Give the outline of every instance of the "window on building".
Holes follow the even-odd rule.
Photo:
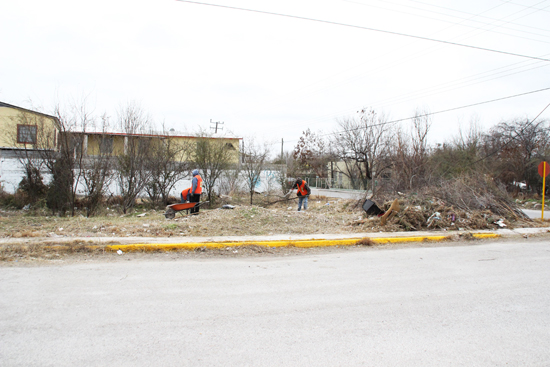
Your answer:
[[[35,125],[17,125],[17,142],[21,144],[36,144],[37,136],[37,126]]]
[[[152,140],[151,138],[141,138],[137,141],[139,142],[138,145],[140,151],[142,152],[146,152],[150,149]]]
[[[99,144],[100,154],[105,155],[112,154],[113,148],[113,138],[111,137],[101,137],[100,140]]]

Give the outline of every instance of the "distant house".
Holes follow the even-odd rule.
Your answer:
[[[55,149],[58,141],[59,127],[59,121],[56,117],[5,103],[0,101],[0,131],[3,131],[0,135],[0,149],[4,150],[23,149]]]
[[[107,155],[118,156],[126,153],[130,141],[137,141],[138,144],[159,144],[168,140],[175,145],[195,144],[202,139],[207,139],[213,141],[220,142],[225,148],[233,153],[234,157],[234,163],[238,163],[239,159],[240,141],[243,138],[231,137],[201,137],[172,133],[168,134],[164,133],[132,134],[113,132],[69,132],[75,137],[74,141],[82,141],[84,154],[91,158],[98,155]]]
[[[235,164],[239,164],[240,142],[241,138],[227,136],[219,137],[201,137],[179,134],[174,131],[167,133],[132,134],[117,132],[98,132],[76,131],[64,132],[58,119],[54,116],[1,102],[0,103],[0,164],[0,183],[3,189],[14,192],[23,175],[22,166],[19,159],[22,155],[40,157],[37,153],[51,151],[59,151],[62,142],[70,141],[68,146],[76,152],[78,147],[82,147],[83,158],[91,160],[100,155],[106,155],[114,157],[122,155],[127,152],[129,144],[137,144],[138,147],[163,143],[168,141],[175,145],[187,146],[192,155],[195,146],[205,139],[222,144],[224,148],[231,152]],[[190,157],[182,154],[179,159],[183,160]],[[44,170],[43,174],[47,177],[49,173]],[[63,140],[68,135],[71,139]]]
[[[91,157],[101,154],[106,154],[116,156],[124,154],[127,149],[129,140],[137,140],[139,144],[152,141],[158,142],[169,140],[175,144],[192,143],[204,139],[218,141],[225,145],[226,149],[235,152],[235,162],[237,164],[241,138],[233,137],[208,137],[204,138],[174,133],[164,133],[132,134],[116,132],[93,132],[79,131],[61,132],[60,123],[56,117],[39,112],[0,102],[0,144],[0,149],[4,150],[25,149],[50,149],[55,150],[59,149],[59,141],[61,134],[69,134],[84,145],[84,154]]]

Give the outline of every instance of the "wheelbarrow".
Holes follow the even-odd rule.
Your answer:
[[[203,201],[205,202],[196,202],[182,203],[178,203],[170,205],[167,206],[166,211],[164,215],[166,219],[174,219],[176,215],[176,213],[185,210],[187,210],[188,213],[190,209],[197,207],[199,207],[204,204],[208,203],[208,201]]]

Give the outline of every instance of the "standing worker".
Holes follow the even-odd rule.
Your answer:
[[[304,210],[307,210],[308,198],[311,193],[311,188],[307,185],[306,181],[298,177],[291,189],[286,195],[287,197],[296,187],[297,191],[297,195],[299,198],[298,207],[298,211],[301,211],[302,205],[303,203]]]
[[[196,169],[192,171],[193,178],[192,179],[192,185],[190,193],[190,202],[194,202],[196,203],[200,202],[200,198],[202,193],[202,184],[203,180],[199,174],[199,171],[200,170]],[[200,207],[196,206],[190,209],[190,214],[198,214],[199,212],[199,208]]]

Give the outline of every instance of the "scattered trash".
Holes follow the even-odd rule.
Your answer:
[[[496,224],[500,227],[502,228],[507,226],[505,225],[507,224],[505,224],[503,219],[500,219],[494,223]]]
[[[222,206],[222,209],[234,209],[235,207],[235,206],[227,204],[226,204]]]
[[[31,205],[29,204],[26,205],[21,209],[26,211],[30,210]]]
[[[385,213],[372,201],[367,199],[368,200],[365,200],[362,206],[363,210],[369,215],[374,216],[378,216]]]
[[[123,253],[123,251],[119,249],[117,252],[118,255],[122,255]]]
[[[435,212],[428,218],[427,222],[427,226],[428,228],[437,221],[441,220],[441,215],[439,212]]]
[[[397,198],[392,203],[389,209],[382,215],[380,224],[383,226],[387,225],[386,224],[388,219],[392,218],[395,214],[396,213],[400,211],[400,206]]]
[[[143,217],[147,215],[147,213],[144,213],[137,215],[137,217]]]
[[[150,224],[146,223],[145,224],[144,222],[143,227],[150,227]]]
[[[63,231],[64,228],[58,228],[58,231]]]

